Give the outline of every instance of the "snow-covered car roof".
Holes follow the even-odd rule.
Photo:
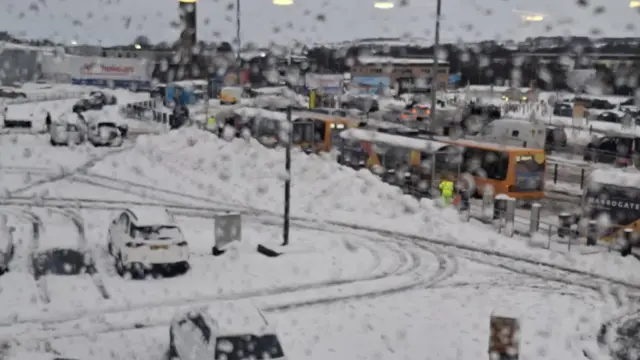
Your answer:
[[[133,223],[139,226],[171,225],[174,225],[173,218],[166,209],[154,207],[133,207],[126,210],[134,215]]]
[[[249,301],[221,301],[209,305],[203,308],[195,309],[194,313],[201,312],[208,314],[210,318],[214,320],[218,327],[217,333],[221,336],[248,334],[261,335],[266,334],[275,333],[273,326],[269,324],[264,316],[258,308]],[[181,315],[186,316],[188,312]]]
[[[70,113],[64,113],[59,116],[54,122],[54,123],[59,124],[81,124],[85,122],[82,119],[77,113],[73,112],[68,112]]]
[[[39,237],[37,251],[42,252],[55,249],[65,249],[82,250],[80,236],[77,230],[69,219],[69,224],[53,223],[45,223],[44,229],[41,229],[40,239]]]
[[[640,170],[633,168],[615,169],[597,168],[590,173],[589,180],[592,183],[606,185],[610,185],[640,189]]]

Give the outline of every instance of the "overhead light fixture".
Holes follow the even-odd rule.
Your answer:
[[[640,8],[640,1],[636,0],[631,0],[629,4],[629,7],[632,8]]]
[[[378,9],[384,9],[382,10],[390,9],[394,8],[394,3],[389,1],[378,1],[374,3],[374,7]]]
[[[198,1],[196,0],[179,0],[180,3],[195,3]]]
[[[273,4],[277,6],[288,6],[293,5],[294,1],[292,0],[272,0]]]
[[[522,20],[526,22],[539,22],[544,20],[544,16],[542,15],[524,15],[526,16],[522,16]]]

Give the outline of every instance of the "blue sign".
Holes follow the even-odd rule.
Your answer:
[[[89,78],[72,78],[70,82],[74,85],[81,85],[101,87],[109,87],[129,89],[146,90],[151,90],[151,81],[127,80],[112,80]]]
[[[448,78],[448,82],[449,84],[453,84],[459,82],[461,80],[461,76],[458,74],[450,74]]]
[[[383,76],[356,76],[351,79],[352,86],[360,89],[360,94],[382,94],[387,91],[390,85],[390,78]]]

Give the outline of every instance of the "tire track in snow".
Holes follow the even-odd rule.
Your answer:
[[[33,189],[33,188],[58,181],[67,179],[76,174],[85,172],[95,166],[100,162],[105,160],[110,157],[131,149],[134,145],[127,145],[114,150],[105,152],[105,153],[95,156],[68,172],[64,171],[38,180],[34,182],[18,188],[9,191],[7,196],[13,196],[21,194]]]
[[[62,311],[47,317],[36,316],[32,318],[12,319],[0,321],[0,326],[9,326],[29,323],[52,324],[77,320],[91,316],[101,317],[108,314],[119,313],[169,306],[181,306],[191,304],[197,304],[215,301],[247,299],[269,296],[292,294],[303,291],[331,288],[337,288],[352,284],[370,282],[387,279],[391,277],[400,277],[408,275],[423,275],[422,262],[422,254],[418,254],[413,250],[411,265],[398,267],[398,271],[393,273],[384,272],[373,275],[362,275],[346,278],[329,280],[294,286],[281,286],[264,290],[243,291],[220,296],[220,295],[205,297],[187,297],[176,299],[155,301],[131,305],[126,304],[104,309],[98,309],[93,313],[86,311],[63,314]],[[388,239],[375,238],[374,241],[379,244],[384,244]],[[314,226],[313,230],[317,230]]]
[[[85,254],[85,262],[90,267],[89,272],[92,282],[95,286],[103,299],[110,299],[110,295],[106,288],[99,272],[95,264],[95,255],[90,250],[88,241],[86,235],[84,220],[80,214],[70,209],[62,209],[57,212],[72,222],[78,233],[79,249]]]
[[[38,215],[30,211],[25,211],[25,214],[31,222],[32,228],[31,240],[28,247],[29,249],[29,270],[35,281],[39,299],[44,303],[47,304],[51,302],[51,298],[47,284],[46,279],[40,276],[36,269],[37,253],[40,243],[41,234],[45,231],[44,223]]]
[[[160,312],[173,314],[179,308],[190,308],[194,306],[201,306],[216,301],[247,299],[254,299],[260,302],[270,301],[270,305],[258,305],[266,311],[283,311],[300,307],[332,303],[347,300],[370,298],[385,295],[400,293],[421,286],[433,284],[449,276],[456,267],[451,263],[456,261],[448,256],[437,256],[438,268],[433,274],[423,278],[422,261],[417,259],[423,255],[416,253],[413,260],[414,265],[393,276],[383,276],[378,279],[371,279],[352,282],[340,279],[333,284],[320,287],[312,287],[304,286],[292,287],[286,291],[275,291],[256,293],[244,293],[242,297],[235,296],[229,297],[205,298],[201,297],[191,302],[162,302],[155,305],[148,304],[142,307],[136,306],[121,309],[121,311],[98,311],[91,318],[88,314],[71,319],[59,319],[62,321],[39,321],[32,325],[42,325],[43,329],[39,331],[30,328],[23,333],[12,336],[13,339],[36,340],[53,339],[86,335],[88,333],[93,335],[98,334],[167,326],[173,316],[168,316],[162,319],[155,319],[145,315],[142,321],[136,311],[164,310]],[[380,280],[393,278],[401,279],[405,281],[381,288],[374,285]],[[296,298],[307,295],[306,291],[311,292],[311,299],[303,301],[278,300],[278,297],[285,297],[295,294]],[[120,320],[118,324],[108,323],[108,315],[126,315],[125,320]],[[355,290],[350,286],[372,284],[372,290]],[[323,293],[331,291],[333,295],[321,297],[315,296],[315,291]]]
[[[51,290],[47,282],[46,276],[39,275],[35,268],[37,259],[37,255],[40,244],[41,235],[46,231],[46,227],[40,216],[30,211],[29,215],[33,217],[34,225],[32,232],[32,240],[30,246],[31,271],[35,281],[41,301],[47,304],[51,303],[52,298],[55,294]],[[63,216],[72,222],[78,230],[82,220],[74,212],[68,209],[52,209],[54,212]],[[100,294],[102,298],[106,299],[110,298],[97,272],[90,273],[92,282]],[[87,253],[87,245],[83,230],[78,232],[78,250],[89,256],[88,261],[90,265],[92,261],[91,254]]]

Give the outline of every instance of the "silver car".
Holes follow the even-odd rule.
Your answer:
[[[49,131],[51,145],[56,146],[63,145],[77,145],[83,143],[86,139],[86,127],[83,119],[80,119],[78,114],[70,114],[51,124]],[[78,118],[74,118],[75,115]]]

